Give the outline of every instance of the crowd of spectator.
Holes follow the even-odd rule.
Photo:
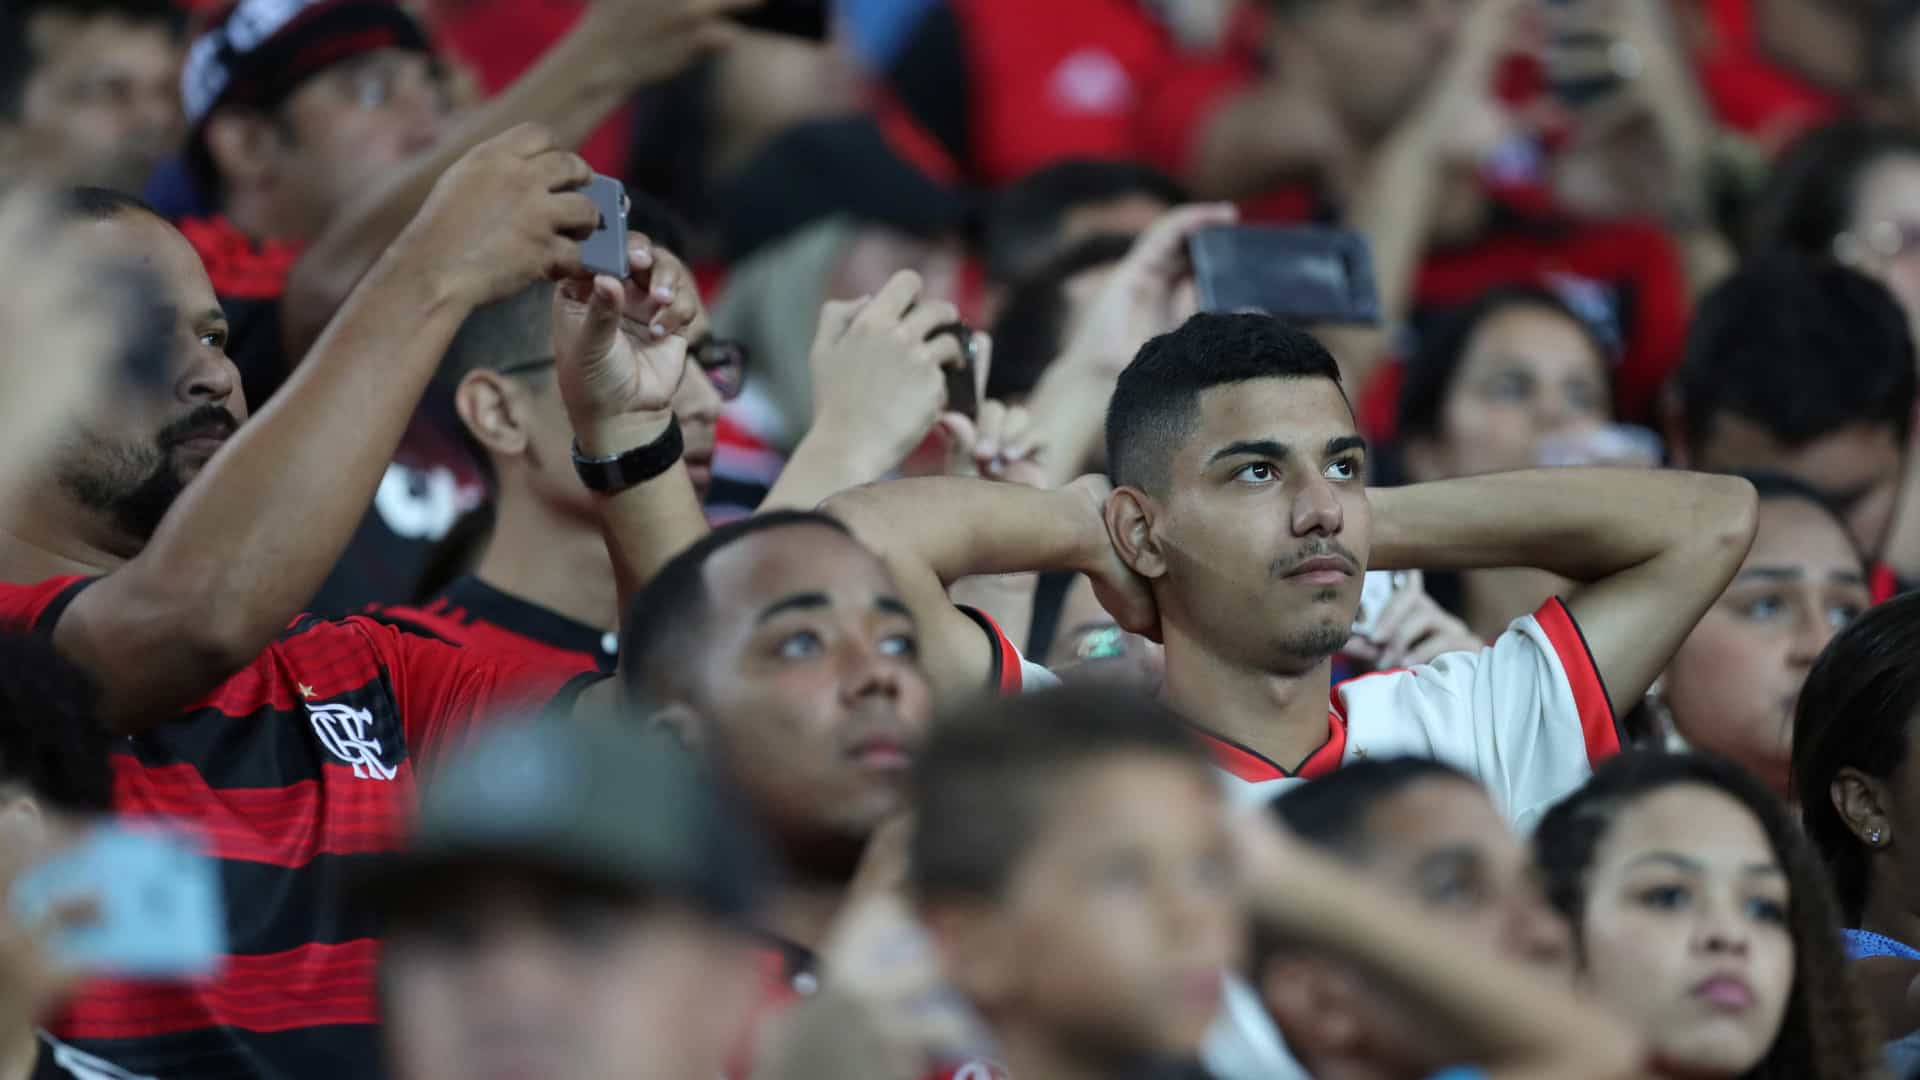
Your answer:
[[[1148,1080],[1908,1080],[1920,1073],[1920,685],[1920,2],[1865,0],[0,0],[0,1080]],[[1200,237],[1354,238],[1377,319],[1300,320],[1203,300]]]

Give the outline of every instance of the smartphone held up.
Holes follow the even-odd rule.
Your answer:
[[[1353,230],[1321,227],[1221,226],[1195,232],[1188,243],[1202,311],[1213,312],[1260,312],[1298,324],[1375,325],[1381,317],[1367,239]]]

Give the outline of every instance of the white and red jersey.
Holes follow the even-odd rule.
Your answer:
[[[1246,747],[1205,730],[1200,718],[1193,718],[1236,794],[1250,801],[1264,800],[1299,782],[1322,776],[1347,763],[1368,758],[1418,756],[1448,763],[1481,781],[1509,820],[1528,829],[1549,806],[1586,781],[1595,765],[1620,751],[1621,738],[1607,693],[1580,631],[1562,601],[1553,598],[1531,615],[1515,620],[1497,640],[1483,650],[1443,655],[1427,666],[1360,676],[1332,687],[1326,740],[1303,761],[1289,769]],[[1013,678],[1026,665],[1004,661],[1000,666],[1003,693],[1023,689]],[[998,644],[1006,658],[1020,655],[1002,635]]]

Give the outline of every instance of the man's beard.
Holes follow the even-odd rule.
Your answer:
[[[62,469],[61,482],[84,507],[109,514],[116,530],[145,544],[153,535],[168,510],[185,489],[185,482],[170,450],[159,448],[135,449],[124,446],[107,451],[116,460],[102,468],[71,467]]]
[[[1276,643],[1276,647],[1282,655],[1299,662],[1304,666],[1311,666],[1339,653],[1345,646],[1351,635],[1350,628],[1328,623],[1303,629],[1297,633]]]

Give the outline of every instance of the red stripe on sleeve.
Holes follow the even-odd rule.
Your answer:
[[[410,762],[403,762],[394,781],[354,780],[347,766],[326,765],[322,768],[343,774],[333,783],[299,781],[282,788],[212,788],[192,765],[146,767],[124,755],[114,755],[116,804],[126,814],[158,816],[198,837],[211,857],[295,868],[306,866],[318,854],[348,855],[390,852],[400,847],[414,790]]]
[[[983,626],[990,632],[998,657],[998,681],[997,692],[1002,696],[1015,696],[1023,691],[1024,675],[1021,655],[1018,650],[991,616],[977,608],[970,609]]]
[[[84,984],[59,1025],[58,1035],[66,1039],[125,1039],[157,1036],[220,1026],[258,1032],[273,1032],[342,1024],[378,1023],[375,993],[378,944],[370,939],[335,945],[314,944],[279,954],[226,957],[223,971],[216,978],[189,983],[99,980]]]
[[[1535,613],[1534,617],[1545,633],[1561,663],[1576,705],[1591,766],[1596,766],[1621,750],[1621,740],[1612,705],[1595,663],[1577,624],[1560,599],[1552,598]]]

